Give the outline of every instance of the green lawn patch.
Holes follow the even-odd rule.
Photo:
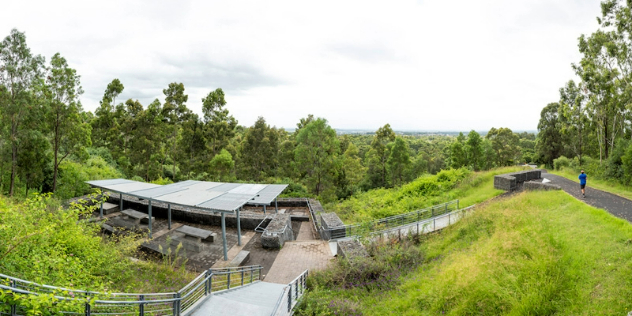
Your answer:
[[[424,258],[419,261],[407,261],[405,267],[394,264],[377,274],[365,275],[364,279],[379,279],[391,272],[398,274],[384,290],[363,286],[343,287],[332,281],[341,279],[340,275],[332,272],[348,263],[339,263],[327,271],[317,273],[310,278],[310,289],[298,314],[303,315],[329,314],[402,315],[625,315],[632,310],[632,241],[632,225],[602,210],[587,205],[560,191],[550,192],[524,192],[515,196],[486,204],[461,221],[437,234],[427,236],[416,246],[419,252],[414,258]],[[389,252],[372,250],[377,262],[395,262],[410,251]]]

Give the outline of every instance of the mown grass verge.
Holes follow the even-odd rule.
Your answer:
[[[587,187],[593,187],[597,189],[615,194],[632,200],[632,186],[628,186],[621,184],[614,180],[605,180],[597,178],[592,177],[588,174]],[[578,178],[579,174],[573,170],[565,167],[560,170],[549,170],[548,172],[553,174],[558,175],[573,181],[578,182]]]
[[[360,274],[359,284],[364,284],[396,274],[388,280],[388,287],[343,286],[335,282],[349,273],[351,264],[342,260],[327,271],[317,273],[308,279],[310,289],[298,311],[299,315],[503,315],[625,315],[632,310],[632,236],[632,224],[611,215],[603,210],[591,207],[560,191],[552,192],[526,192],[507,199],[491,202],[456,224],[437,234],[426,236],[415,248],[414,260],[405,260],[403,268],[396,263],[372,273]],[[391,247],[405,247],[398,250],[373,250],[373,265],[382,265],[411,257],[413,251],[400,244]]]
[[[325,209],[336,213],[346,224],[363,222],[413,211],[459,198],[461,207],[465,207],[482,202],[503,193],[505,191],[493,189],[493,179],[495,175],[528,169],[524,167],[506,167],[487,171],[477,172],[472,172],[466,169],[443,170],[436,175],[425,175],[399,188],[371,190],[352,197],[350,199],[325,205]]]

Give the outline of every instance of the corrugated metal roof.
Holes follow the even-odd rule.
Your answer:
[[[86,181],[90,185],[107,190],[161,202],[216,211],[227,211],[232,212],[246,204],[269,204],[288,186],[286,185],[247,184],[210,182],[190,180],[161,186],[156,184],[146,183],[123,179],[111,179],[107,180]]]
[[[87,183],[93,186],[108,190],[127,194],[135,191],[149,189],[153,188],[160,187],[160,185],[129,180],[123,179],[112,179],[108,180],[87,181]]]
[[[264,187],[257,195],[253,200],[248,203],[250,204],[264,204],[268,205],[274,201],[288,185],[284,184],[271,184]]]

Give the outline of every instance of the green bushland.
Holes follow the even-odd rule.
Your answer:
[[[360,284],[370,282],[390,273],[398,274],[385,290],[363,286],[341,286],[340,278],[352,264],[341,259],[326,271],[313,273],[308,280],[309,290],[297,314],[302,315],[380,315],[389,314],[416,315],[626,315],[632,308],[632,234],[632,226],[626,221],[615,217],[603,210],[589,206],[560,191],[550,192],[525,192],[509,198],[487,203],[459,222],[438,233],[422,236],[416,250],[405,250],[409,245],[392,245],[393,249],[402,247],[405,251],[392,251],[386,247],[374,254],[373,265],[386,265],[414,253],[414,260],[408,260],[402,269],[395,263],[376,274],[363,274]]]
[[[346,223],[355,223],[377,219],[409,212],[456,199],[460,200],[460,206],[465,207],[476,204],[503,193],[505,191],[493,189],[493,179],[495,175],[523,170],[525,167],[506,167],[480,172],[473,172],[465,168],[444,170],[434,175],[424,175],[409,183],[398,188],[386,189],[376,189],[355,195],[348,199],[340,202],[326,204],[325,209],[336,213]]]
[[[60,207],[59,202],[48,195],[36,195],[20,203],[14,202],[0,195],[0,273],[39,283],[75,289],[104,292],[130,292],[135,293],[176,291],[189,282],[196,274],[185,271],[183,263],[165,259],[161,262],[147,261],[134,261],[128,258],[138,254],[137,247],[143,240],[141,236],[131,235],[120,237],[103,237],[99,234],[100,222],[92,223],[83,219],[90,217],[94,209],[75,204],[66,209]],[[47,296],[27,296],[19,298],[20,305],[29,306],[34,314],[51,309],[54,300]],[[8,292],[0,292],[0,300],[5,301],[16,299]]]

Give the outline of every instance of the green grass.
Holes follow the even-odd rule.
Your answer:
[[[348,271],[340,268],[344,263],[336,264],[328,270],[311,276],[310,289],[298,315],[332,314],[402,315],[625,315],[632,310],[632,241],[632,225],[611,215],[603,210],[591,207],[560,191],[550,192],[525,192],[513,197],[488,203],[458,223],[437,234],[428,236],[417,247],[423,253],[421,261],[409,263],[405,268],[391,269],[403,273],[392,281],[391,289],[384,290],[359,286],[345,289],[332,283],[333,270]],[[381,255],[378,250],[375,261],[387,262],[405,251]]]
[[[588,175],[587,186],[589,187],[593,187],[597,189],[615,194],[628,199],[632,199],[632,186],[623,185],[613,180],[609,180],[597,179]],[[566,168],[562,168],[561,170],[550,170],[547,172],[557,175],[561,176],[568,179],[579,183],[578,177],[578,173],[570,169]]]
[[[472,172],[465,169],[450,170],[442,171],[436,175],[425,175],[399,188],[371,190],[352,197],[350,199],[325,205],[325,209],[337,213],[345,223],[358,223],[400,214],[413,211],[452,200],[459,199],[459,206],[465,207],[482,202],[503,193],[505,191],[493,189],[493,179],[495,175],[527,169],[523,167],[506,167],[487,171],[477,172]]]

